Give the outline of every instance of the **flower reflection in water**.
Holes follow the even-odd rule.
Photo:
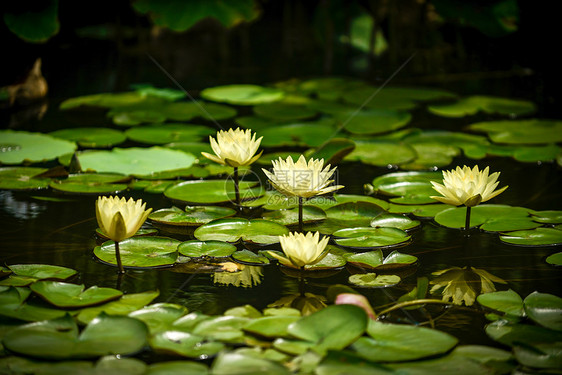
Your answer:
[[[259,285],[262,281],[261,279],[263,275],[261,266],[254,266],[244,265],[232,262],[227,262],[222,264],[223,272],[215,272],[213,275],[213,283],[226,286],[232,285],[238,287],[250,288]]]

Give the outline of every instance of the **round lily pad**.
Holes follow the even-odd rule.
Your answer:
[[[121,297],[123,293],[121,291],[111,288],[102,288],[94,286],[84,290],[84,285],[79,285],[55,281],[37,281],[30,286],[31,290],[52,304],[58,307],[67,308],[85,307],[116,299]]]
[[[511,290],[505,291],[499,291],[480,294],[477,298],[478,303],[488,308],[507,314],[507,315],[516,319],[520,318],[524,316],[523,303],[523,299],[515,291]]]
[[[190,167],[195,161],[195,156],[179,151],[158,147],[152,147],[150,148],[115,148],[110,151],[93,151],[79,154],[78,158],[81,166],[84,171],[92,170],[101,173],[118,173],[126,175],[147,175],[158,172]]]
[[[447,117],[461,117],[469,115],[473,115],[480,111],[495,114],[500,114],[512,116],[526,115],[535,112],[536,106],[531,102],[523,100],[486,96],[471,96],[450,104],[431,105],[427,107],[429,111],[437,115]]]
[[[290,209],[282,210],[277,210],[264,213],[262,217],[264,219],[276,222],[283,225],[290,226],[299,224],[298,213],[298,207]],[[303,206],[303,223],[310,223],[324,220],[327,217],[325,212],[321,209],[317,207],[313,206]]]
[[[85,128],[72,128],[59,130],[49,133],[51,136],[75,142],[80,146],[86,148],[107,148],[116,145],[125,141],[127,137],[120,131],[113,129],[97,127],[87,127]]]
[[[259,133],[264,137],[261,144],[264,147],[298,146],[307,147],[314,147],[319,146],[331,138],[336,134],[335,128],[331,125],[332,121],[320,121],[305,123],[298,123],[271,127],[263,130]]]
[[[436,201],[428,197],[437,194],[429,181],[442,181],[442,174],[439,172],[398,172],[391,173],[378,177],[373,180],[373,185],[377,193],[398,197],[389,199],[392,203],[406,204],[418,204],[433,203]]]
[[[513,245],[526,246],[557,246],[562,244],[562,227],[546,228],[539,227],[539,228],[528,230],[520,230],[514,231],[500,235],[500,240]]]
[[[562,211],[552,210],[548,210],[550,211],[537,211],[531,212],[534,221],[547,224],[561,224],[562,222]]]
[[[171,238],[151,236],[149,237],[133,237],[119,242],[119,249],[123,266],[131,268],[146,268],[170,266],[174,264],[178,255],[177,249],[180,243],[180,241]],[[115,245],[113,241],[108,241],[99,246],[95,247],[94,254],[96,257],[104,262],[116,265],[115,252]]]
[[[473,207],[471,211],[470,227],[478,227],[485,231],[494,232],[513,231],[537,228],[542,225],[533,221],[528,209],[521,207],[515,207],[504,205],[498,205],[486,204]],[[439,224],[449,228],[464,228],[466,215],[466,207],[457,207],[442,211],[435,216],[435,221]]]
[[[492,141],[497,143],[512,144],[546,144],[562,142],[562,121],[550,120],[531,119],[527,120],[507,121],[496,121],[475,123],[469,126],[469,130],[486,132]]]
[[[48,187],[51,180],[50,178],[34,177],[48,170],[46,168],[24,167],[6,167],[4,168],[0,168],[0,189],[22,190],[35,189],[39,189]]]
[[[301,105],[296,105],[277,102],[275,103],[258,105],[253,108],[254,113],[259,116],[277,121],[290,121],[301,120],[313,117],[316,115],[316,111]]]
[[[547,263],[558,266],[562,265],[562,252],[558,252],[547,257],[546,260]]]
[[[181,331],[167,331],[157,333],[149,338],[150,346],[158,353],[179,355],[190,358],[200,359],[204,359],[215,355],[219,352],[224,349],[225,345],[219,342],[208,341],[205,337]]]
[[[236,250],[236,246],[226,242],[218,241],[214,240],[204,241],[200,241],[192,240],[183,242],[179,245],[178,250],[180,254],[185,256],[197,258],[200,257],[226,257],[232,255]]]
[[[339,204],[329,208],[325,211],[327,215],[327,219],[324,221],[317,224],[311,224],[307,225],[307,230],[312,231],[318,231],[323,234],[331,234],[336,231],[343,228],[368,226],[373,218],[384,211],[381,207],[373,203],[362,201],[352,201]]]
[[[421,224],[419,221],[411,219],[405,216],[397,214],[386,213],[385,215],[384,213],[377,216],[371,221],[370,226],[375,228],[384,227],[388,227],[400,229],[407,231],[412,230],[418,228]]]
[[[186,206],[185,211],[176,207],[161,209],[151,213],[148,218],[154,223],[177,226],[197,226],[208,222],[217,219],[232,216],[236,214],[236,211],[230,208],[214,206]]]
[[[172,200],[188,204],[215,204],[235,201],[234,183],[232,179],[227,180],[212,180],[186,181],[173,186],[165,190],[164,195]],[[263,189],[257,182],[249,181],[240,181],[240,196],[242,200],[257,198],[263,194]]]
[[[365,248],[387,248],[396,246],[400,246],[406,243],[410,240],[410,236],[405,231],[395,228],[379,227],[381,228],[365,227],[356,227],[354,228],[345,228],[334,232],[333,234],[335,238],[334,240],[337,245],[350,248],[364,249]]]
[[[77,194],[107,194],[116,193],[127,189],[128,185],[127,184],[129,178],[126,176],[114,174],[98,173],[85,173],[83,174],[79,174],[69,175],[67,179],[61,180],[52,180],[49,186],[55,190],[66,193]]]
[[[417,156],[416,152],[410,145],[386,141],[360,141],[355,141],[356,147],[350,154],[345,157],[345,160],[352,161],[359,161],[363,163],[377,166],[386,167],[390,165],[399,165],[413,161]]]
[[[275,102],[283,98],[285,94],[282,90],[262,86],[245,84],[246,85],[229,85],[213,87],[202,90],[200,94],[202,98],[213,101],[228,103],[236,105],[252,105]]]
[[[444,167],[452,163],[454,157],[459,156],[461,152],[459,148],[450,145],[437,143],[408,143],[413,148],[417,155],[416,159],[414,161],[400,165],[401,169],[412,170],[430,170],[439,167]]]
[[[411,265],[417,261],[417,257],[407,254],[400,253],[396,250],[390,253],[387,257],[383,259],[382,252],[380,249],[363,253],[353,253],[345,254],[345,258],[347,262],[361,268],[384,270],[394,269]]]
[[[402,214],[410,213],[415,216],[419,218],[423,218],[427,219],[430,218],[434,218],[436,214],[447,209],[451,208],[452,206],[440,203],[435,204],[409,205],[394,204],[390,204],[388,211],[391,213],[404,213]]]
[[[542,326],[557,331],[562,331],[562,298],[551,294],[541,293],[535,291],[525,298],[524,303],[525,312],[530,319]]]
[[[113,108],[137,105],[141,106],[145,106],[149,103],[161,102],[164,99],[145,95],[138,92],[132,91],[131,92],[109,93],[104,93],[82,96],[71,98],[64,101],[60,104],[60,109],[65,110],[74,108],[85,105],[91,106]]]
[[[230,242],[236,242],[241,239],[246,242],[250,242],[264,244],[279,243],[279,236],[288,234],[289,230],[284,226],[280,224],[266,220],[258,219],[249,220],[240,218],[232,218],[230,219],[219,219],[203,225],[195,230],[194,236],[201,241],[216,240]]]
[[[342,124],[345,124],[345,129],[352,134],[379,134],[384,133],[404,127],[410,122],[412,116],[408,113],[384,109],[369,109],[357,112],[353,112],[337,115],[337,117]]]
[[[113,122],[118,125],[137,125],[141,123],[159,123],[167,120],[178,121],[188,121],[197,118],[202,118],[208,120],[224,120],[235,116],[237,111],[230,107],[213,103],[200,102],[162,102],[151,105],[149,109],[143,108],[137,106],[120,108],[115,108],[108,113],[108,117],[113,117]]]
[[[486,156],[490,143],[486,137],[479,135],[456,132],[429,130],[422,130],[408,135],[403,139],[405,143],[420,145],[425,144],[436,145],[434,144],[462,149],[465,155],[465,156],[478,159]]]
[[[133,235],[136,236],[152,236],[158,234],[158,230],[154,228],[141,228]],[[96,236],[97,236],[102,239],[109,240],[109,239],[101,229],[102,228],[96,228]]]
[[[77,271],[70,268],[60,266],[43,264],[18,264],[14,265],[10,265],[9,268],[15,275],[35,278],[40,279],[65,280],[75,275]]]
[[[213,135],[217,132],[213,129],[203,125],[185,124],[162,124],[158,125],[152,125],[132,128],[127,130],[125,133],[128,138],[137,142],[149,144],[164,144],[174,142],[191,142],[197,140],[201,140],[206,138],[210,135]]]
[[[378,275],[374,273],[364,273],[362,274],[356,274],[349,276],[348,281],[352,284],[359,287],[374,288],[384,288],[393,286],[398,284],[401,280],[400,276],[394,275]]]
[[[159,295],[159,291],[149,291],[138,293],[134,293],[126,294],[117,300],[112,301],[104,304],[81,309],[76,317],[79,322],[83,324],[88,324],[103,312],[110,315],[125,315],[142,308],[153,301]]]
[[[234,252],[231,256],[234,261],[244,264],[253,265],[260,265],[269,264],[270,260],[265,256],[259,253],[255,253],[249,250],[245,249],[243,250]]]
[[[76,143],[39,133],[33,133],[22,131],[0,130],[0,163],[12,165],[27,162],[38,162],[52,160],[60,156],[74,152],[77,148]]]

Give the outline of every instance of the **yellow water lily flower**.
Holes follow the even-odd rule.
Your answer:
[[[251,129],[243,130],[238,128],[234,130],[230,128],[227,132],[222,130],[217,132],[216,139],[210,136],[210,145],[215,154],[213,155],[205,152],[201,152],[202,155],[211,160],[220,164],[235,167],[249,165],[256,161],[261,155],[264,150],[255,156],[263,137],[256,139],[256,133],[252,133]]]
[[[506,190],[508,186],[495,190],[499,183],[498,178],[500,173],[498,172],[489,175],[489,167],[486,167],[483,171],[479,171],[478,166],[476,166],[472,169],[464,165],[463,168],[458,167],[454,170],[448,171],[443,171],[443,184],[431,181],[433,188],[443,196],[432,196],[430,197],[444,203],[457,206],[462,205],[469,207],[475,206],[482,202],[488,201]]]
[[[145,210],[146,203],[143,203],[141,199],[135,201],[131,198],[127,201],[125,198],[100,196],[96,202],[96,216],[98,224],[104,234],[113,241],[118,242],[131,237],[136,233],[145,221],[152,210],[152,208]]]
[[[330,165],[324,166],[324,159],[311,159],[307,162],[305,156],[301,155],[295,164],[291,156],[284,160],[280,157],[278,161],[272,161],[273,167],[273,172],[262,169],[273,185],[278,191],[288,196],[295,196],[303,198],[307,198],[328,193],[345,187],[341,185],[328,186],[334,181],[329,179],[333,174],[336,168],[330,169]]]
[[[287,235],[279,236],[280,243],[283,251],[286,257],[270,251],[269,254],[278,259],[280,263],[286,266],[301,268],[307,265],[311,265],[315,264],[324,258],[327,253],[325,249],[329,240],[328,235],[321,239],[320,240],[319,232],[314,233],[310,232],[305,235],[301,233],[294,232]]]

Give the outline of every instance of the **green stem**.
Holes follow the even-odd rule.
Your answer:
[[[379,316],[387,314],[390,312],[406,307],[413,306],[421,304],[435,304],[452,305],[452,303],[450,302],[445,301],[436,299],[416,299],[418,300],[408,301],[396,304],[384,310],[377,314]]]
[[[469,232],[468,231],[470,228],[470,223],[471,207],[467,206],[466,216],[465,227],[465,231]]]
[[[125,271],[122,264],[119,248],[119,242],[117,241],[115,241],[115,255],[117,263],[119,269],[118,273],[120,274],[124,274],[125,272]]]
[[[299,224],[298,228],[299,232],[302,232],[303,230],[303,199],[304,198],[300,197],[298,199],[299,204],[299,208],[298,215]]]
[[[234,167],[234,181],[235,195],[236,205],[239,209],[241,208],[240,201],[239,182],[239,178],[238,167]]]

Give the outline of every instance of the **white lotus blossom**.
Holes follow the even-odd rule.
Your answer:
[[[263,137],[256,139],[256,133],[252,133],[251,129],[243,130],[239,128],[234,130],[230,129],[227,131],[222,131],[217,132],[216,141],[213,137],[209,137],[211,147],[215,154],[213,155],[205,152],[201,152],[202,155],[211,160],[220,164],[235,167],[249,165],[256,161],[261,155],[263,151],[255,156]]]
[[[280,261],[280,263],[286,266],[300,268],[306,265],[311,265],[315,264],[324,258],[327,253],[325,250],[329,239],[328,235],[321,239],[319,238],[319,232],[314,233],[310,232],[305,235],[301,233],[295,232],[287,235],[279,236],[280,243],[283,251],[286,257],[273,252],[268,253]]]
[[[152,210],[152,208],[145,210],[146,203],[143,203],[141,199],[135,201],[131,198],[127,201],[125,198],[100,196],[96,202],[96,216],[98,224],[104,234],[113,241],[118,242],[131,237],[136,233],[145,221]]]

